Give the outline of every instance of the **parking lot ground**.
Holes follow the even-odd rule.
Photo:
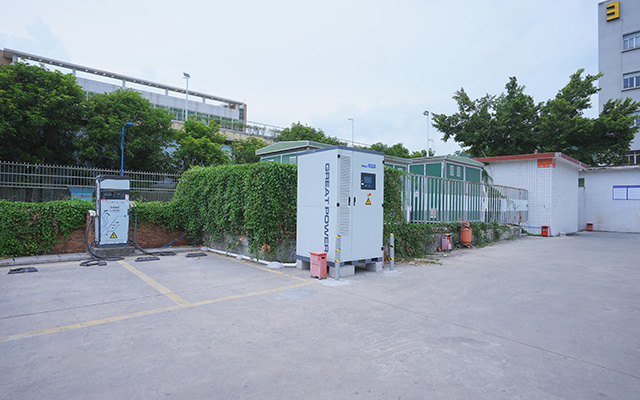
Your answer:
[[[133,257],[101,267],[82,268],[76,263],[37,264],[38,272],[8,275],[9,268],[0,268],[0,357],[5,368],[0,375],[0,399],[64,398],[68,399],[157,398],[290,399],[632,399],[640,396],[640,235],[586,232],[572,236],[548,238],[528,237],[479,249],[457,250],[430,263],[399,264],[380,273],[360,271],[348,279],[319,281],[309,277],[309,272],[292,269],[269,270],[262,265],[213,254],[200,258],[164,257],[159,261],[136,263]]]

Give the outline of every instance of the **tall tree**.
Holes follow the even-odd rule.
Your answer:
[[[633,101],[630,97],[623,100],[619,99],[610,100],[605,103],[598,119],[594,120],[593,129],[594,135],[590,153],[594,156],[594,162],[608,165],[617,164],[624,164],[628,162],[626,155],[630,148],[630,144],[633,140],[637,129],[633,124],[635,117],[633,114],[638,110],[640,103]]]
[[[229,155],[223,148],[226,138],[225,136],[219,133],[219,126],[213,123],[208,125],[198,121],[189,120],[184,123],[183,130],[177,132],[177,148],[173,155],[176,165],[181,172],[195,166],[212,166],[226,164],[231,162]]]
[[[126,169],[141,171],[166,172],[173,170],[170,156],[167,151],[168,147],[173,144],[175,131],[171,128],[171,120],[169,115],[161,109],[154,109],[148,100],[144,99],[142,95],[132,90],[120,90],[111,93],[99,94],[91,97],[87,104],[86,127],[81,133],[75,143],[80,161],[95,167],[119,169],[120,165],[121,152],[120,145],[123,126],[129,121],[134,124],[127,129],[124,146],[124,165]]]
[[[258,138],[254,137],[250,137],[244,140],[237,140],[231,143],[231,149],[233,160],[235,164],[243,164],[259,162],[261,158],[255,154],[256,150],[266,146],[266,143],[262,140]]]
[[[488,95],[473,101],[463,89],[458,90],[453,97],[458,104],[458,113],[449,116],[442,114],[435,114],[433,121],[435,127],[443,133],[445,142],[450,138],[470,148],[466,151],[474,157],[529,153],[535,151],[535,139],[532,134],[537,121],[538,106],[534,102],[532,97],[524,93],[524,86],[518,86],[516,77],[511,77],[505,87],[506,92],[498,96]]]
[[[601,75],[583,75],[584,70],[580,69],[570,77],[568,84],[559,91],[555,98],[536,105],[531,97],[523,93],[524,86],[517,86],[516,78],[512,77],[505,87],[507,91],[499,96],[487,95],[474,101],[461,89],[452,97],[458,102],[458,112],[449,116],[440,114],[434,116],[434,126],[444,133],[444,140],[451,138],[465,147],[472,157],[495,156],[541,152],[562,152],[581,161],[591,164],[623,163],[636,129],[632,125],[632,114],[639,109],[640,103],[629,100],[612,100],[606,103],[600,116],[595,119],[585,118],[584,113],[591,105],[591,98],[598,90],[594,84]]]
[[[312,127],[306,126],[299,122],[294,124],[289,128],[283,129],[276,139],[279,141],[289,141],[306,140],[337,145],[343,145],[344,143],[337,138],[326,135],[321,129],[317,129]]]
[[[580,69],[570,77],[569,83],[558,91],[557,95],[542,105],[540,112],[540,120],[535,130],[538,150],[542,152],[562,152],[586,163],[591,163],[595,161],[593,152],[594,146],[591,142],[594,138],[593,126],[594,121],[584,116],[584,111],[591,107],[590,97],[598,92],[595,83],[602,74],[581,76],[584,70]],[[596,149],[603,144],[595,144]]]
[[[84,93],[72,75],[64,75],[58,71],[49,71],[42,67],[21,63],[0,67],[0,159],[7,161],[18,161],[35,163],[74,164],[73,140],[81,127]]]

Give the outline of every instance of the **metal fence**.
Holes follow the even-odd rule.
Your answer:
[[[99,175],[120,175],[120,170],[90,168],[21,163],[0,161],[0,199],[16,201],[39,202],[77,198],[91,199],[95,188],[95,178]],[[139,201],[170,201],[181,175],[177,174],[125,171],[124,174],[130,178],[131,190],[131,199]]]
[[[403,199],[407,222],[427,223],[455,222],[461,219],[474,222],[493,222],[519,224],[528,221],[528,191],[524,189],[480,183],[455,180],[436,177],[409,174],[405,176],[403,184],[404,188]]]

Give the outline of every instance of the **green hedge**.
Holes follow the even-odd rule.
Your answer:
[[[13,202],[0,200],[0,258],[27,256],[46,254],[51,251],[59,237],[68,235],[74,230],[85,227],[87,211],[95,209],[95,203],[87,200],[54,201],[42,203]],[[173,227],[177,227],[172,209],[169,203],[151,202],[153,203],[137,203],[138,221],[157,223]]]
[[[226,165],[214,167],[196,167],[183,174],[172,200],[171,205],[179,223],[193,239],[200,240],[204,232],[212,234],[214,239],[221,239],[224,233],[235,235],[247,235],[251,252],[255,254],[271,251],[271,247],[283,244],[295,238],[296,224],[297,166],[293,164],[269,163],[257,163],[241,165]]]
[[[431,246],[435,240],[439,240],[439,236],[443,233],[452,233],[452,244],[454,248],[459,248],[464,246],[460,241],[460,223],[456,222],[454,223],[426,224],[427,223],[397,223],[385,224],[384,229],[384,244],[388,249],[390,233],[393,233],[395,240],[395,260],[408,260],[425,257],[431,254]],[[499,240],[501,233],[509,230],[506,226],[495,222],[491,223],[475,222],[471,222],[472,233],[473,235],[472,245],[476,247],[482,247],[488,244]],[[493,233],[493,239],[489,233]]]
[[[51,250],[59,234],[67,235],[75,229],[85,226],[87,211],[94,208],[94,203],[85,200],[57,201],[38,203],[13,202],[0,200],[0,257],[12,257],[44,254]]]

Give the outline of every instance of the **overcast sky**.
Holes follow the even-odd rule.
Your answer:
[[[452,114],[458,109],[452,97],[455,91],[463,87],[472,98],[501,93],[510,76],[515,76],[537,102],[551,99],[577,69],[584,68],[588,74],[597,74],[597,0],[525,0],[319,1],[191,1],[120,1],[3,1],[0,46],[131,76],[184,87],[183,70],[191,74],[189,89],[247,102],[249,120],[285,127],[299,121],[342,139],[351,139],[351,116],[355,121],[355,141],[371,144],[380,141],[389,145],[401,142],[412,151],[427,147],[427,119],[422,112]],[[449,154],[460,148],[451,140],[445,144],[433,126],[429,130],[437,155]]]

